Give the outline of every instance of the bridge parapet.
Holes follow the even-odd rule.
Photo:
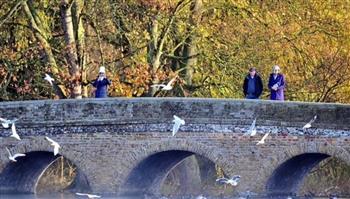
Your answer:
[[[85,132],[91,130],[95,132],[106,130],[106,126],[115,129],[126,132],[168,131],[174,114],[178,115],[186,120],[187,125],[182,130],[193,132],[197,131],[220,132],[239,132],[245,129],[256,116],[258,127],[265,131],[271,129],[268,127],[278,127],[282,130],[289,133],[300,133],[301,127],[315,115],[319,116],[313,126],[313,130],[309,130],[309,134],[314,135],[348,136],[350,128],[350,105],[321,103],[285,102],[262,100],[242,100],[220,99],[180,98],[105,98],[107,99],[57,100],[6,102],[0,104],[0,117],[11,118],[18,118],[17,127],[27,129],[26,134],[31,135],[30,129],[34,129],[38,135],[42,128],[47,134],[54,130],[54,134],[68,132]],[[323,129],[318,131],[315,129]],[[103,126],[103,129],[98,128]]]

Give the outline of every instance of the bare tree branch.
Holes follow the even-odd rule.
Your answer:
[[[0,27],[16,12],[22,3],[23,2],[26,0],[18,0],[16,3],[5,16],[1,17],[3,18],[1,22],[0,23]]]

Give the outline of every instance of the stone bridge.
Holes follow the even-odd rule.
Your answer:
[[[168,173],[186,158],[194,154],[204,157],[221,167],[227,176],[238,174],[242,176],[240,184],[235,188],[239,191],[251,191],[264,194],[297,193],[303,179],[311,169],[321,161],[329,157],[336,157],[350,165],[350,105],[336,104],[289,102],[256,100],[206,99],[186,98],[110,98],[104,99],[61,100],[6,102],[0,103],[0,117],[11,119],[18,118],[16,125],[21,141],[9,137],[10,129],[0,128],[0,192],[35,192],[38,180],[42,174],[55,159],[48,141],[44,137],[49,136],[61,144],[60,154],[75,164],[79,170],[73,186],[79,189],[86,189],[95,193],[130,193],[134,194],[157,193]],[[175,137],[171,136],[173,114],[185,119],[186,123]],[[257,136],[251,137],[243,135],[255,117],[257,120]],[[26,153],[26,157],[21,158],[15,163],[9,161],[6,146],[13,152]],[[312,128],[303,131],[301,127],[315,115],[319,116]],[[267,132],[272,132],[264,145],[257,146],[256,142]]]

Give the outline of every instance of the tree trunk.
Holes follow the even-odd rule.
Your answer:
[[[81,15],[84,5],[84,1],[82,0],[75,0],[74,5],[73,3],[74,13],[74,18],[73,22],[74,26],[76,40],[77,55],[78,59],[78,63],[80,67],[81,71],[81,82],[83,82],[84,83],[82,87],[82,97],[88,97],[88,92],[86,83],[87,83],[86,67],[86,63],[85,46],[85,31]]]
[[[150,63],[151,68],[152,80],[152,84],[156,84],[159,83],[159,80],[156,74],[158,69],[160,65],[160,56],[157,56],[159,50],[158,45],[159,30],[158,29],[158,18],[156,17],[154,17],[148,30],[149,33],[151,37],[151,40],[148,46],[148,55],[147,57],[149,65]],[[154,87],[150,87],[150,92],[149,90],[148,96],[154,96],[154,95],[157,91],[158,90]]]
[[[81,77],[80,69],[78,61],[77,51],[76,46],[74,29],[73,22],[72,11],[72,7],[73,3],[69,3],[69,1],[67,0],[61,0],[61,14],[64,31],[65,40],[66,48],[66,57],[69,67],[69,71],[72,81],[70,86],[71,92],[71,97],[74,98],[82,98]],[[79,17],[78,19],[74,19],[79,22]]]
[[[185,57],[185,66],[183,67],[186,67],[185,74],[185,80],[187,85],[190,86],[192,85],[193,71],[197,63],[197,59],[196,56],[198,53],[196,36],[196,31],[192,31],[197,28],[197,27],[200,22],[202,10],[202,0],[193,0],[191,7],[191,15],[189,21],[190,26],[188,32],[192,33],[191,34],[186,40],[183,53],[183,57]]]
[[[62,20],[64,31],[64,35],[66,47],[66,56],[69,66],[71,76],[72,75],[79,71],[78,65],[78,61],[75,44],[75,37],[73,23],[73,19],[71,9],[71,7],[68,1],[69,0],[62,0],[61,3],[61,10]]]

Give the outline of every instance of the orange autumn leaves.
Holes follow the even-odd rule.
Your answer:
[[[156,74],[152,74],[151,67],[147,64],[138,64],[135,66],[129,66],[122,68],[112,76],[108,77],[112,80],[112,84],[110,88],[110,95],[114,96],[137,97],[144,96],[148,91],[152,82],[152,76],[156,77],[161,82],[167,82],[172,78],[176,76],[176,73],[169,70],[159,70]]]

